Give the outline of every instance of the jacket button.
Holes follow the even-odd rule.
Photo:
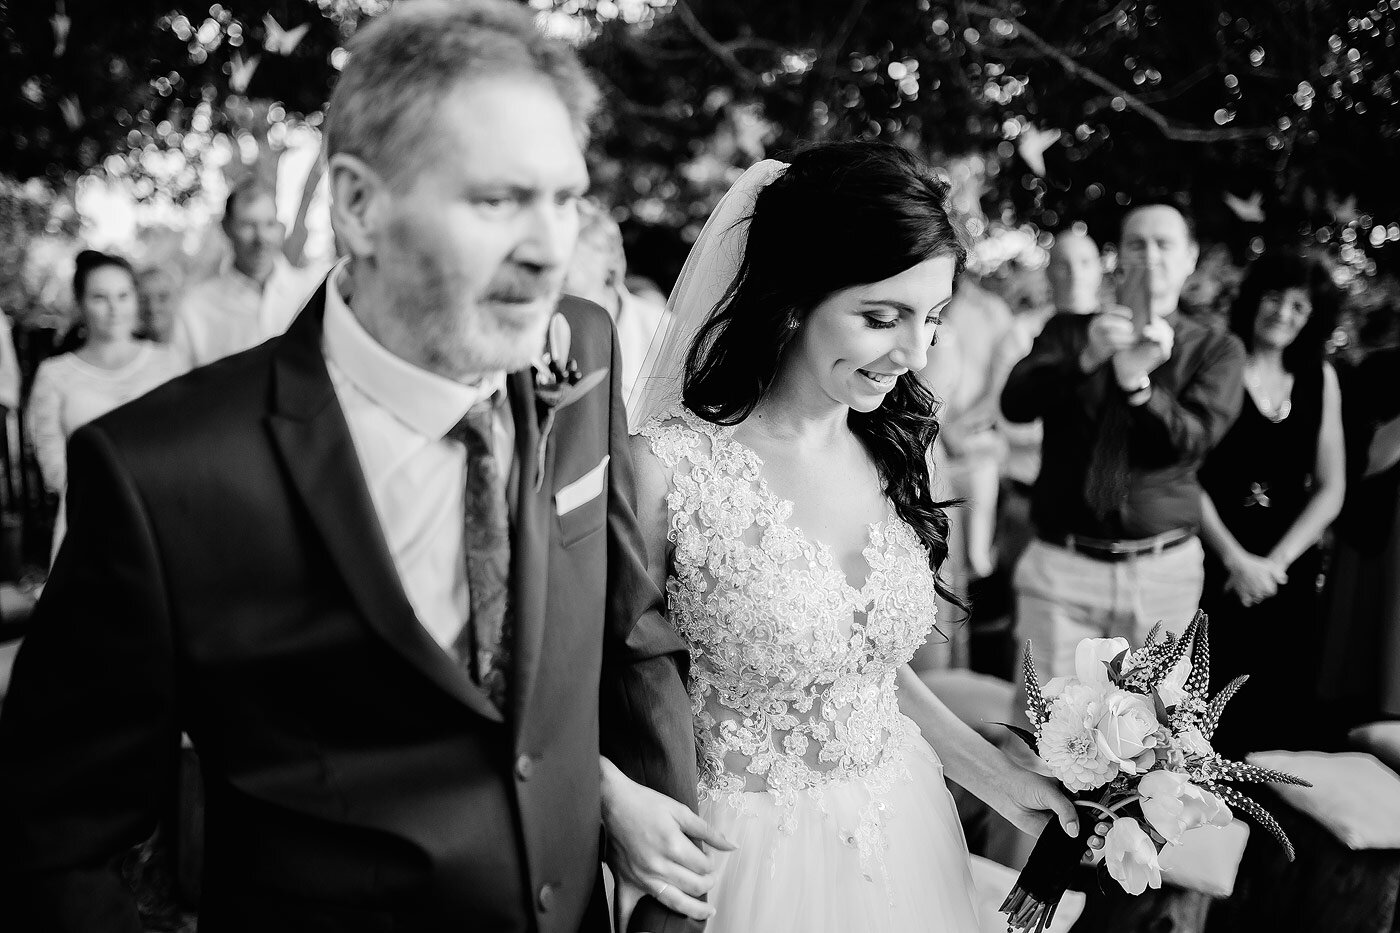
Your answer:
[[[538,905],[541,912],[548,912],[553,905],[556,897],[556,890],[558,885],[554,883],[545,883],[540,888],[538,894]]]
[[[516,759],[515,766],[515,773],[517,778],[521,781],[527,781],[532,777],[534,768],[534,760],[529,754],[522,754]]]

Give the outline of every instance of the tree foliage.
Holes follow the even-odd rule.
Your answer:
[[[604,90],[607,109],[592,146],[597,189],[620,213],[636,263],[664,281],[674,275],[688,243],[722,191],[745,164],[814,139],[854,137],[894,139],[983,180],[986,218],[1052,229],[1077,220],[1107,240],[1126,204],[1164,196],[1187,202],[1205,233],[1243,255],[1266,242],[1310,237],[1337,246],[1352,265],[1392,264],[1400,231],[1396,41],[1400,0],[816,0],[530,0],[531,6],[578,41]],[[221,136],[241,148],[276,149],[290,125],[318,122],[350,33],[393,0],[123,0],[0,0],[0,174],[65,184],[79,172],[119,164],[138,181],[138,193],[193,191],[201,162]]]
[[[610,0],[592,4],[569,0],[556,6],[593,17],[596,33],[584,53],[606,80],[612,117],[603,145],[616,170],[614,197],[635,215],[634,234],[644,241],[658,216],[669,229],[705,213],[715,196],[701,185],[717,172],[667,173],[670,166],[703,157],[705,147],[740,164],[753,153],[735,144],[735,120],[765,127],[755,136],[769,153],[828,137],[875,137],[899,140],[938,162],[967,153],[986,154],[987,209],[993,219],[1028,220],[1045,229],[1083,220],[1098,237],[1109,239],[1126,204],[1165,197],[1193,210],[1207,237],[1228,242],[1237,253],[1304,236],[1341,242],[1354,263],[1365,263],[1361,245],[1382,256],[1400,221],[1400,185],[1391,169],[1397,155],[1396,2],[1325,2],[1321,0],[1223,0],[1201,3],[1141,2],[1137,0],[1053,0],[1049,2],[821,0],[754,5],[732,0],[678,0],[652,23],[623,23]]]

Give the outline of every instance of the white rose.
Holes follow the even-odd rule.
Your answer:
[[[1105,697],[1094,725],[1096,742],[1107,759],[1117,764],[1124,774],[1135,774],[1155,763],[1155,750],[1159,725],[1154,709],[1144,696],[1121,689],[1111,689]]]
[[[1183,775],[1167,771],[1152,771],[1139,780],[1138,791],[1142,798],[1141,805],[1144,816],[1154,829],[1170,843],[1180,844],[1182,832],[1204,825],[1223,827],[1229,824],[1233,817],[1227,805],[1213,794],[1193,784]]]
[[[1149,886],[1155,889],[1161,888],[1161,872],[1157,848],[1135,819],[1128,817],[1120,817],[1114,821],[1104,840],[1104,861],[1111,877],[1119,883],[1128,894],[1138,896]]]
[[[1196,726],[1191,726],[1177,733],[1176,739],[1182,750],[1187,756],[1206,757],[1215,754],[1212,746]]]
[[[1087,638],[1080,641],[1076,649],[1075,664],[1075,674],[1080,682],[1106,690],[1111,686],[1106,665],[1121,653],[1130,649],[1126,639],[1121,637],[1112,638]]]

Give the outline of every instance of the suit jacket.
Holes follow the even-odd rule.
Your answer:
[[[573,355],[584,374],[607,366],[612,379],[555,411],[548,437],[530,371],[508,377],[520,469],[513,548],[515,663],[508,714],[504,718],[418,622],[397,577],[321,353],[322,289],[282,337],[187,375],[75,432],[70,445],[69,530],[19,656],[0,726],[0,886],[0,910],[28,909],[28,930],[138,931],[134,906],[107,863],[150,833],[172,788],[180,733],[187,732],[199,749],[207,797],[201,930],[206,933],[252,930],[574,931],[608,929],[598,883],[600,742],[628,774],[693,806],[696,785],[691,716],[684,688],[686,646],[662,619],[636,522],[616,341],[603,310],[572,298],[559,305],[573,331]],[[606,459],[601,492],[558,515],[556,495]]]

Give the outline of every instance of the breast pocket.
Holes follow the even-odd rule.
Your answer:
[[[561,545],[567,548],[602,528],[606,522],[609,455],[605,455],[597,465],[579,477],[556,490],[553,498],[556,515],[559,524]]]

